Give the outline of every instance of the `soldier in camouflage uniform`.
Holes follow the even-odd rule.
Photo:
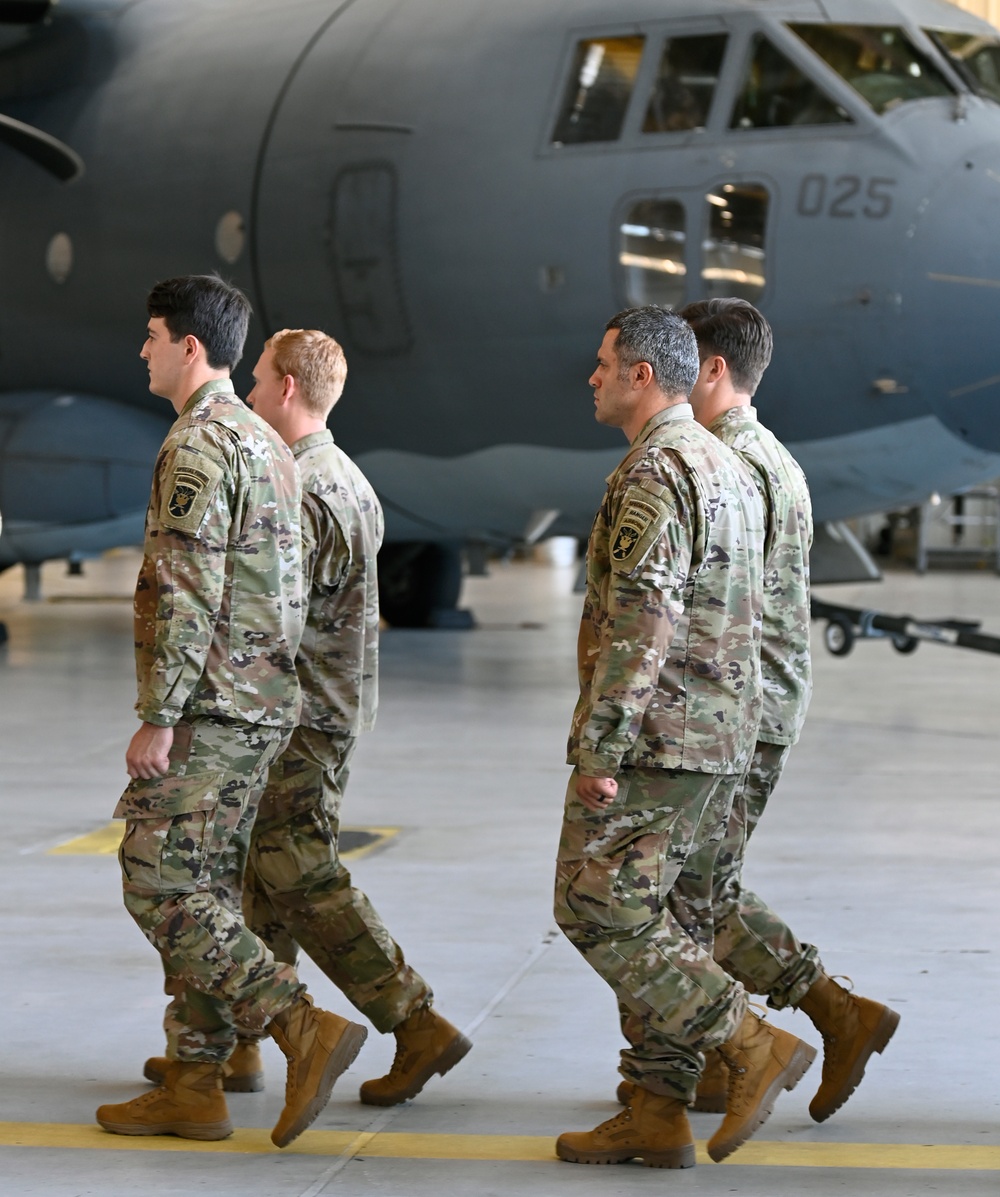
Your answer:
[[[560,1158],[579,1163],[612,1163],[640,1157],[647,1166],[690,1167],[695,1151],[685,1108],[695,1093],[706,1049],[719,1048],[733,1069],[732,1097],[725,1120],[708,1146],[713,1159],[725,1158],[765,1121],[778,1090],[794,1086],[816,1052],[748,1011],[744,989],[713,960],[712,880],[716,854],[755,741],[761,701],[759,661],[763,510],[753,482],[734,455],[696,423],[686,397],[698,374],[697,346],[686,322],[660,308],[624,311],[609,322],[593,377],[597,420],[625,431],[632,447],[610,479],[587,546],[587,591],[578,644],[580,691],[569,742],[570,777],[557,865],[555,912],[560,927],[616,993],[629,1046],[622,1054],[621,1072],[632,1084],[625,1111],[590,1132],[563,1134],[556,1144]]]
[[[701,371],[690,396],[695,418],[733,450],[747,466],[763,499],[768,523],[765,546],[762,647],[763,709],[750,769],[735,801],[727,835],[718,857],[715,878],[715,957],[751,993],[766,994],[772,1008],[797,1007],[805,1011],[824,1037],[823,1081],[809,1108],[815,1121],[824,1121],[846,1101],[860,1081],[871,1053],[884,1050],[900,1018],[885,1005],[851,994],[824,973],[815,946],[801,943],[779,916],[741,883],[744,848],[756,827],[800,731],[811,694],[809,607],[809,555],[813,530],[809,489],[799,465],[771,432],[761,425],[751,401],[772,354],[772,334],[766,319],[748,301],[732,298],[693,303],[678,313],[690,323],[698,341]],[[700,1109],[724,1109],[727,1074],[720,1057],[711,1052],[695,1105]]]
[[[296,722],[301,698],[293,661],[303,627],[300,530],[300,485],[294,458],[273,431],[238,400],[228,376],[242,354],[250,308],[243,294],[215,277],[190,276],[162,282],[150,293],[148,335],[141,355],[148,365],[152,393],[169,399],[178,415],[157,459],[146,523],[145,551],[134,597],[139,726],[125,755],[131,782],[114,812],[127,821],[120,854],[125,905],[163,960],[171,1002],[166,1021],[173,1049],[161,1085],[128,1103],[101,1106],[96,1117],[105,1130],[126,1135],[172,1134],[201,1139],[223,1138],[232,1131],[221,1086],[222,1065],[235,1045],[237,1026],[270,1031],[289,1060],[286,1105],[271,1138],[283,1147],[311,1123],[366,1037],[366,1028],[314,1008],[293,968],[279,961],[244,924],[235,901],[253,819],[267,773]]]
[[[344,389],[348,367],[341,347],[326,334],[313,330],[282,330],[268,341],[254,372],[256,384],[247,402],[291,445],[306,493],[304,507],[305,573],[308,608],[304,634],[296,662],[303,698],[301,716],[288,747],[271,769],[253,833],[244,894],[246,920],[281,960],[294,964],[299,944],[379,1031],[395,1033],[398,1049],[389,1075],[361,1085],[362,1102],[390,1106],[415,1095],[434,1073],[444,1074],[468,1052],[472,1044],[431,1007],[432,990],[408,964],[366,896],[355,888],[338,852],[340,808],[358,733],[373,728],[376,713],[379,615],[376,558],[383,536],[382,507],[364,475],[335,443],[325,422]],[[259,1087],[264,1079],[253,1039],[239,1048],[230,1079],[239,1088]]]

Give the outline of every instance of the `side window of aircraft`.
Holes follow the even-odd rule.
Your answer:
[[[994,37],[975,34],[927,30],[928,34],[950,60],[971,89],[979,94],[995,100],[1000,100],[1000,40]]]
[[[648,199],[634,203],[620,227],[619,257],[627,300],[630,306],[659,305],[665,307],[680,307],[684,303],[686,268],[685,263],[686,219],[684,207],[679,201],[668,199]]]
[[[829,98],[763,34],[755,34],[749,68],[730,123],[733,129],[747,129],[850,123],[850,117],[842,108]]]
[[[702,246],[702,276],[701,299],[732,296],[754,301],[762,294],[766,283],[766,262],[765,243],[769,198],[767,190],[759,184],[731,183],[717,188],[705,196],[708,207],[708,236]]]
[[[911,42],[903,29],[894,27],[792,24],[790,29],[832,67],[879,115],[903,102],[936,96],[953,95],[954,90],[932,61]]]
[[[619,138],[641,59],[645,40],[642,36],[584,39],[578,43],[560,114],[552,138],[554,144],[571,144],[611,141]]]
[[[657,81],[646,111],[642,129],[646,133],[683,131],[702,128],[706,125],[727,41],[725,33],[671,38],[665,42]]]

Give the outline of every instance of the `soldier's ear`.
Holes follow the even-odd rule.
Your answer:
[[[650,385],[654,380],[654,375],[651,363],[642,361],[635,364],[633,368],[634,372],[634,381],[637,386],[642,387]]]
[[[729,368],[725,358],[720,355],[716,354],[708,357],[705,364],[708,366],[707,375],[707,381],[712,382],[719,382]]]

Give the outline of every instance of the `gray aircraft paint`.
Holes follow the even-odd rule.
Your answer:
[[[632,0],[626,8],[593,1],[379,0],[146,0],[141,4],[63,0],[46,26],[0,26],[0,111],[78,154],[85,172],[65,183],[10,146],[0,148],[0,502],[6,519],[0,562],[102,549],[139,524],[147,490],[141,467],[169,422],[167,404],[149,395],[139,352],[147,286],[168,274],[217,269],[248,290],[259,316],[246,353],[251,367],[264,335],[281,326],[322,326],[344,342],[351,366],[347,392],[331,424],[386,498],[389,538],[518,539],[535,510],[559,510],[551,531],[585,535],[605,476],[622,452],[621,434],[594,424],[587,382],[605,319],[626,302],[617,256],[620,223],[636,197],[674,196],[692,212],[690,263],[694,270],[705,192],[728,182],[761,182],[769,190],[768,285],[759,302],[776,329],[776,356],[756,401],[762,417],[794,450],[808,473],[819,518],[833,519],[910,503],[1000,473],[999,360],[992,331],[1000,312],[1000,105],[969,94],[938,56],[960,95],[908,103],[879,117],[781,24],[788,19],[904,25],[932,56],[921,26],[984,31],[985,24],[943,3],[840,0],[795,3]],[[638,128],[657,53],[649,47],[620,140],[559,148],[550,139],[577,38],[639,29],[653,42],[670,33],[727,30],[734,63],[760,28],[854,118],[852,125],[736,131],[725,127],[740,70],[728,67],[705,130],[648,136]],[[23,395],[74,394],[99,427],[102,446],[67,451],[68,407],[26,425]],[[95,487],[120,454],[132,486],[103,492],[104,508],[85,517],[78,478],[82,460]],[[860,184],[845,202],[842,177]],[[47,519],[37,520],[38,495],[45,494]]]

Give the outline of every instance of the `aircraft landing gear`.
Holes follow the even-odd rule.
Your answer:
[[[475,627],[472,612],[457,608],[463,579],[461,554],[458,545],[415,541],[390,543],[383,546],[378,557],[380,612],[387,623],[394,627],[468,629]]]

